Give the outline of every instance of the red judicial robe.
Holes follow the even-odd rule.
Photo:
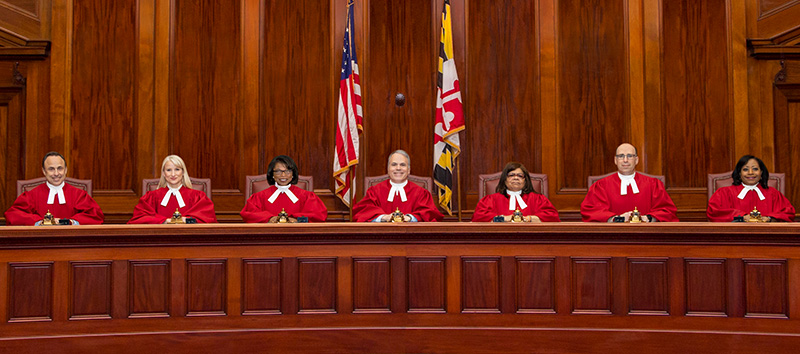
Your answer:
[[[386,180],[368,189],[364,198],[354,205],[353,210],[353,221],[360,222],[367,222],[372,221],[379,216],[383,214],[390,214],[394,212],[398,209],[405,214],[412,214],[417,220],[422,222],[429,221],[441,221],[444,217],[438,210],[430,193],[425,189],[410,181],[406,185],[404,188],[407,198],[406,202],[402,202],[399,195],[395,195],[393,202],[387,201],[388,195],[391,189],[390,181]]]
[[[645,176],[640,173],[636,173],[634,179],[640,192],[635,195],[629,186],[627,195],[620,195],[621,180],[617,172],[594,183],[590,188],[584,200],[581,204],[581,213],[583,222],[605,222],[613,216],[618,215],[637,208],[641,215],[651,215],[661,222],[678,222],[676,214],[677,209],[660,180]]]
[[[512,215],[516,210],[509,210],[509,197],[504,193],[495,193],[486,196],[479,201],[472,218],[472,222],[481,222],[492,221],[495,215]],[[558,211],[544,195],[533,192],[521,195],[521,197],[528,206],[524,209],[519,209],[524,216],[534,215],[538,217],[544,222],[560,222]]]
[[[184,201],[184,207],[180,209],[176,196],[171,196],[166,206],[162,206],[161,203],[164,197],[168,192],[170,188],[164,187],[146,193],[139,201],[134,210],[132,219],[128,221],[128,224],[160,224],[165,222],[167,218],[171,217],[177,208],[183,217],[196,219],[197,223],[216,223],[217,221],[213,203],[204,192],[182,186],[179,190]]]
[[[83,190],[67,184],[62,187],[66,204],[58,204],[58,197],[55,197],[53,204],[47,204],[50,188],[44,183],[31,190],[20,195],[5,213],[5,217],[8,225],[31,226],[42,219],[48,211],[56,218],[65,219],[72,219],[83,225],[102,224],[104,215],[98,204]]]
[[[742,184],[737,186],[729,186],[720,188],[713,194],[708,203],[707,214],[708,219],[713,222],[731,222],[735,216],[742,216],[747,214],[755,208],[764,216],[768,216],[783,221],[794,221],[795,210],[786,197],[774,188],[763,189],[759,184],[758,188],[765,198],[762,202],[755,191],[749,191],[742,200],[738,198],[739,193],[745,188]]]
[[[295,218],[302,216],[308,217],[309,222],[324,222],[327,217],[327,208],[321,200],[315,193],[301,189],[295,185],[291,185],[289,189],[298,199],[296,203],[292,203],[290,198],[282,192],[271,204],[268,199],[277,191],[277,187],[273,185],[263,191],[253,194],[247,201],[240,214],[246,223],[267,223],[271,217],[278,215],[284,209],[289,216]]]

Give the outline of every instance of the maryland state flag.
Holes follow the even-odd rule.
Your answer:
[[[344,36],[343,53],[340,80],[338,115],[336,125],[335,148],[333,170],[333,176],[336,183],[335,194],[349,207],[351,203],[351,196],[355,194],[355,186],[352,185],[351,167],[359,163],[359,134],[362,130],[362,120],[361,91],[355,44],[354,11],[354,5],[353,0],[349,0],[347,6],[346,30]],[[353,188],[352,193],[349,188]]]
[[[459,132],[465,129],[464,117],[459,84],[453,54],[453,41],[451,17],[450,0],[445,0],[442,17],[442,26],[437,85],[437,102],[434,144],[434,180],[438,188],[438,203],[448,214],[452,216],[453,176],[453,168],[456,157],[460,154]]]

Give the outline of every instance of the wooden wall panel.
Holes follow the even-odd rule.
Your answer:
[[[413,313],[444,313],[447,311],[446,302],[446,286],[445,288],[446,277],[445,266],[446,258],[442,257],[409,257],[407,265],[408,269],[408,312]]]
[[[501,291],[502,284],[501,280],[500,257],[462,257],[462,313],[500,313]]]
[[[392,271],[391,262],[391,258],[371,258],[353,257],[353,313],[391,313],[392,295],[391,277]]]
[[[169,121],[156,119],[157,128],[169,130],[169,152],[182,156],[187,165],[187,172],[192,176],[212,179],[214,189],[243,191],[242,146],[241,135],[243,130],[256,128],[241,125],[241,84],[239,80],[241,67],[241,1],[215,1],[173,0],[170,58],[170,106]],[[160,156],[155,158],[160,161],[164,157]]]
[[[746,304],[745,317],[767,317],[788,318],[787,293],[788,289],[787,278],[787,265],[785,259],[744,259],[744,283],[746,298]]]
[[[545,258],[523,257],[517,257],[516,270],[516,303],[518,313],[555,313],[555,259],[551,257]]]
[[[628,281],[629,313],[656,314],[669,314],[668,278],[667,263],[666,257],[659,259],[628,259]]]
[[[26,102],[25,88],[13,83],[9,74],[9,79],[0,81],[0,127],[0,136],[3,140],[2,147],[4,153],[0,155],[0,167],[3,171],[0,175],[0,208],[5,211],[12,205],[16,195],[16,181],[23,172],[24,162],[19,158],[24,151],[22,140],[19,138],[24,131],[25,106]],[[12,63],[0,63],[0,70],[12,70]]]
[[[663,62],[668,64],[663,65],[664,118],[663,137],[663,168],[668,187],[706,187],[708,173],[717,173],[731,170],[738,156],[734,156],[732,115],[729,82],[730,78],[728,50],[726,18],[726,0],[698,1],[663,1]]]
[[[611,314],[612,294],[611,259],[607,258],[594,258],[572,257],[572,314]]]
[[[223,259],[203,260],[190,259],[186,261],[186,290],[187,288],[186,316],[226,315],[227,294],[226,290],[227,278],[227,273],[226,260]]]
[[[559,1],[557,6],[558,60],[557,66],[558,92],[558,120],[558,176],[550,180],[556,182],[559,189],[586,189],[586,176],[599,175],[615,170],[613,156],[618,144],[631,140],[630,114],[627,78],[628,74],[625,26],[626,10],[621,1],[582,0],[578,1]]]
[[[724,259],[685,259],[685,266],[686,296],[686,315],[725,316],[727,313],[727,288],[728,284],[726,275]]]
[[[70,309],[69,311],[70,319],[86,319],[111,318],[112,294],[111,295],[112,285],[111,261],[89,261],[85,262],[70,262],[70,276],[71,280],[70,287]]]
[[[774,159],[775,163],[774,172],[786,173],[786,196],[796,209],[800,206],[800,154],[800,143],[797,138],[800,134],[800,61],[784,61],[781,70],[774,76],[775,80],[770,91],[771,95],[774,121]]]
[[[242,314],[281,314],[282,268],[282,259],[243,259],[242,302]]]
[[[317,314],[324,313],[336,313],[337,290],[336,283],[337,277],[336,258],[300,258],[298,261],[298,303],[299,313]]]
[[[48,321],[53,320],[53,262],[41,262],[37,263],[9,263],[9,294],[8,317],[9,322]]]
[[[129,262],[129,269],[128,296],[129,300],[128,309],[129,317],[168,317],[170,310],[170,260],[133,260]]]

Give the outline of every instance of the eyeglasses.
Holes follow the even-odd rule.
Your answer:
[[[291,175],[292,173],[292,171],[290,170],[274,170],[272,171],[273,175]]]
[[[524,174],[520,173],[510,173],[506,176],[509,178],[516,177],[520,178],[524,178]]]
[[[638,156],[639,155],[633,154],[618,154],[614,156],[618,159],[623,159],[627,157],[627,159],[631,159]]]

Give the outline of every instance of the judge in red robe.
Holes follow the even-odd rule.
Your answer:
[[[768,186],[769,173],[763,161],[753,155],[745,155],[738,162],[732,174],[734,185],[720,188],[713,194],[708,203],[707,214],[708,219],[713,222],[731,222],[736,217],[741,216],[745,222],[751,218],[750,213],[754,208],[761,214],[761,221],[765,222],[780,221],[789,222],[794,220],[795,210],[786,197],[776,189]]]
[[[510,162],[504,167],[496,189],[496,193],[488,195],[481,199],[476,207],[472,218],[472,222],[482,222],[493,221],[495,216],[502,216],[505,221],[510,221],[517,209],[522,213],[524,222],[560,222],[558,211],[545,196],[534,191],[530,176],[526,168],[519,162]]]
[[[192,189],[192,185],[183,160],[178,155],[169,155],[163,160],[158,190],[146,192],[135,207],[132,218],[127,223],[132,224],[160,224],[167,223],[173,216],[176,210],[178,210],[184,222],[190,217],[198,223],[213,223],[217,222],[213,203],[204,192]]]
[[[625,143],[616,148],[615,161],[619,172],[595,182],[590,188],[581,206],[582,220],[586,222],[613,222],[615,217],[621,217],[627,222],[635,208],[640,214],[643,222],[668,221],[679,221],[676,214],[677,209],[667,192],[662,182],[657,179],[635,173],[635,167],[638,162],[638,155],[636,149],[630,144]]]
[[[391,222],[391,214],[398,210],[404,214],[403,219],[408,222],[427,221],[441,221],[444,217],[438,210],[430,193],[425,189],[407,180],[410,172],[410,158],[404,150],[397,150],[389,156],[387,171],[390,178],[368,189],[364,198],[353,206],[353,221],[360,222]]]
[[[271,186],[264,190],[254,194],[249,198],[240,214],[245,222],[252,223],[274,223],[279,221],[279,214],[284,210],[288,217],[288,222],[296,222],[299,217],[305,217],[311,222],[324,222],[327,217],[327,208],[318,196],[314,193],[297,187],[299,169],[289,156],[281,155],[274,158],[268,166],[267,181]]]
[[[50,152],[44,156],[42,164],[43,173],[46,179],[46,183],[38,186],[27,192],[22,193],[5,213],[6,221],[8,225],[30,226],[39,224],[48,212],[54,217],[56,222],[62,219],[68,219],[72,225],[82,225],[100,224],[104,221],[104,216],[98,204],[83,190],[64,183],[67,171],[66,162],[62,155],[56,152]]]

